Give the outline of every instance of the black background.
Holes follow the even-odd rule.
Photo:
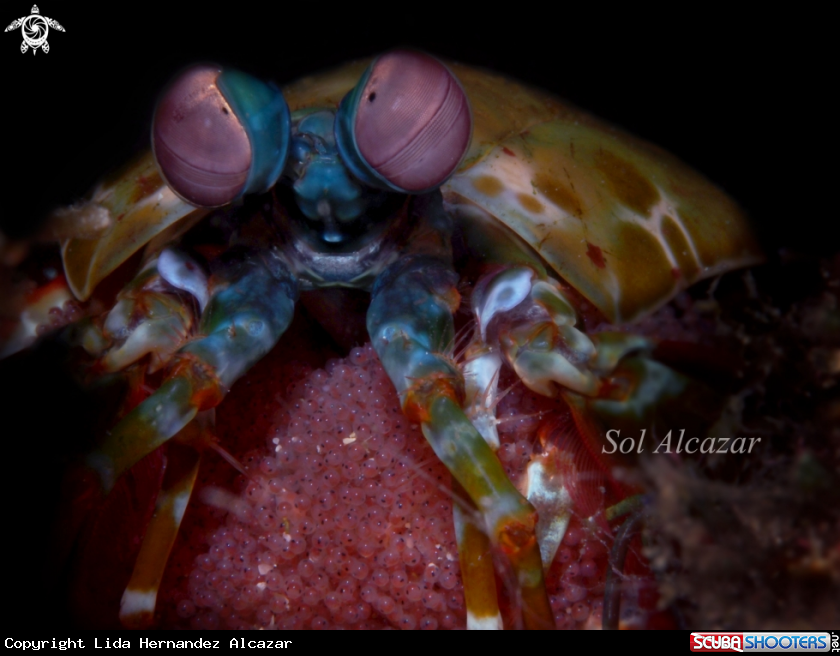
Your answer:
[[[51,207],[81,198],[102,174],[147,144],[151,113],[159,89],[182,67],[194,61],[218,61],[282,83],[341,62],[399,46],[410,46],[493,70],[546,89],[677,154],[729,192],[748,210],[772,258],[780,247],[796,251],[836,251],[836,243],[825,237],[837,213],[828,203],[836,167],[826,97],[837,76],[821,76],[823,42],[811,31],[826,18],[796,15],[734,17],[717,10],[685,6],[678,15],[639,11],[635,6],[619,14],[601,6],[585,14],[556,3],[544,9],[513,2],[503,11],[481,4],[472,9],[392,3],[386,11],[362,8],[331,12],[317,3],[279,3],[270,12],[250,3],[233,3],[225,12],[209,14],[203,4],[189,12],[147,2],[90,6],[49,0],[39,5],[42,14],[58,20],[67,32],[49,32],[50,53],[20,54],[20,30],[0,35],[0,68],[3,72],[3,201],[0,205],[0,229],[18,237],[35,229]],[[48,590],[35,583],[45,548],[43,498],[55,490],[51,440],[74,438],[82,399],[53,377],[48,354],[19,361],[4,370],[4,415],[15,429],[3,433],[7,514],[12,529],[4,539],[13,567],[6,587],[17,592],[8,619],[30,627],[43,621],[51,603]],[[2,25],[30,12],[30,0],[3,3]]]

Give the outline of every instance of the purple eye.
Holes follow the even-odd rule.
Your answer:
[[[453,173],[465,154],[469,145],[472,127],[471,113],[465,93],[452,73],[438,60],[422,53],[407,51],[394,51],[376,59],[357,86],[342,102],[337,123],[337,139],[345,162],[354,173],[364,181],[404,192],[417,193],[438,187]]]
[[[153,150],[159,168],[168,185],[186,201],[199,206],[216,206],[228,203],[246,193],[266,190],[272,186],[282,171],[288,150],[289,137],[289,110],[278,89],[240,72],[202,64],[189,69],[173,82],[157,106],[152,131]]]

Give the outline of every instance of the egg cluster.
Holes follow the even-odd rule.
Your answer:
[[[268,435],[267,450],[249,452],[242,460],[247,473],[239,498],[227,493],[204,494],[204,498],[225,507],[227,516],[207,537],[207,543],[169,599],[168,623],[194,628],[464,628],[465,607],[452,519],[450,476],[416,427],[402,415],[397,397],[371,346],[353,350],[347,359],[333,361],[294,384]],[[603,541],[573,522],[549,572],[549,594],[559,627],[575,628],[599,623],[606,555]],[[515,385],[499,405],[501,448],[500,457],[514,481],[521,477],[536,443],[535,431],[545,413],[556,410],[557,404]]]

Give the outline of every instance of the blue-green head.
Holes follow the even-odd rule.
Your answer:
[[[297,207],[309,222],[320,225],[320,237],[326,242],[338,243],[353,232],[350,226],[395,194],[418,194],[435,190],[453,174],[469,147],[472,123],[468,100],[459,82],[441,62],[426,54],[409,51],[394,51],[376,58],[337,109],[307,109],[292,115],[279,89],[240,72],[207,65],[191,68],[175,80],[158,104],[152,130],[153,149],[159,169],[170,187],[185,200],[197,206],[222,206],[247,194],[265,192],[280,181],[292,188]]]

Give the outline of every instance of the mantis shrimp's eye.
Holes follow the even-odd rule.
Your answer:
[[[186,201],[195,205],[209,207],[223,205],[247,193],[264,191],[273,186],[284,167],[290,139],[290,116],[288,107],[278,88],[235,70],[224,70],[212,65],[202,65],[189,69],[174,81],[158,103],[152,129],[153,150],[159,170],[169,186]]]
[[[395,51],[377,58],[367,70],[359,83],[342,101],[336,123],[336,137],[342,157],[355,176],[367,184],[405,193],[418,193],[438,187],[452,175],[467,151],[471,137],[472,121],[469,103],[459,82],[446,66],[431,56],[411,51]]]

